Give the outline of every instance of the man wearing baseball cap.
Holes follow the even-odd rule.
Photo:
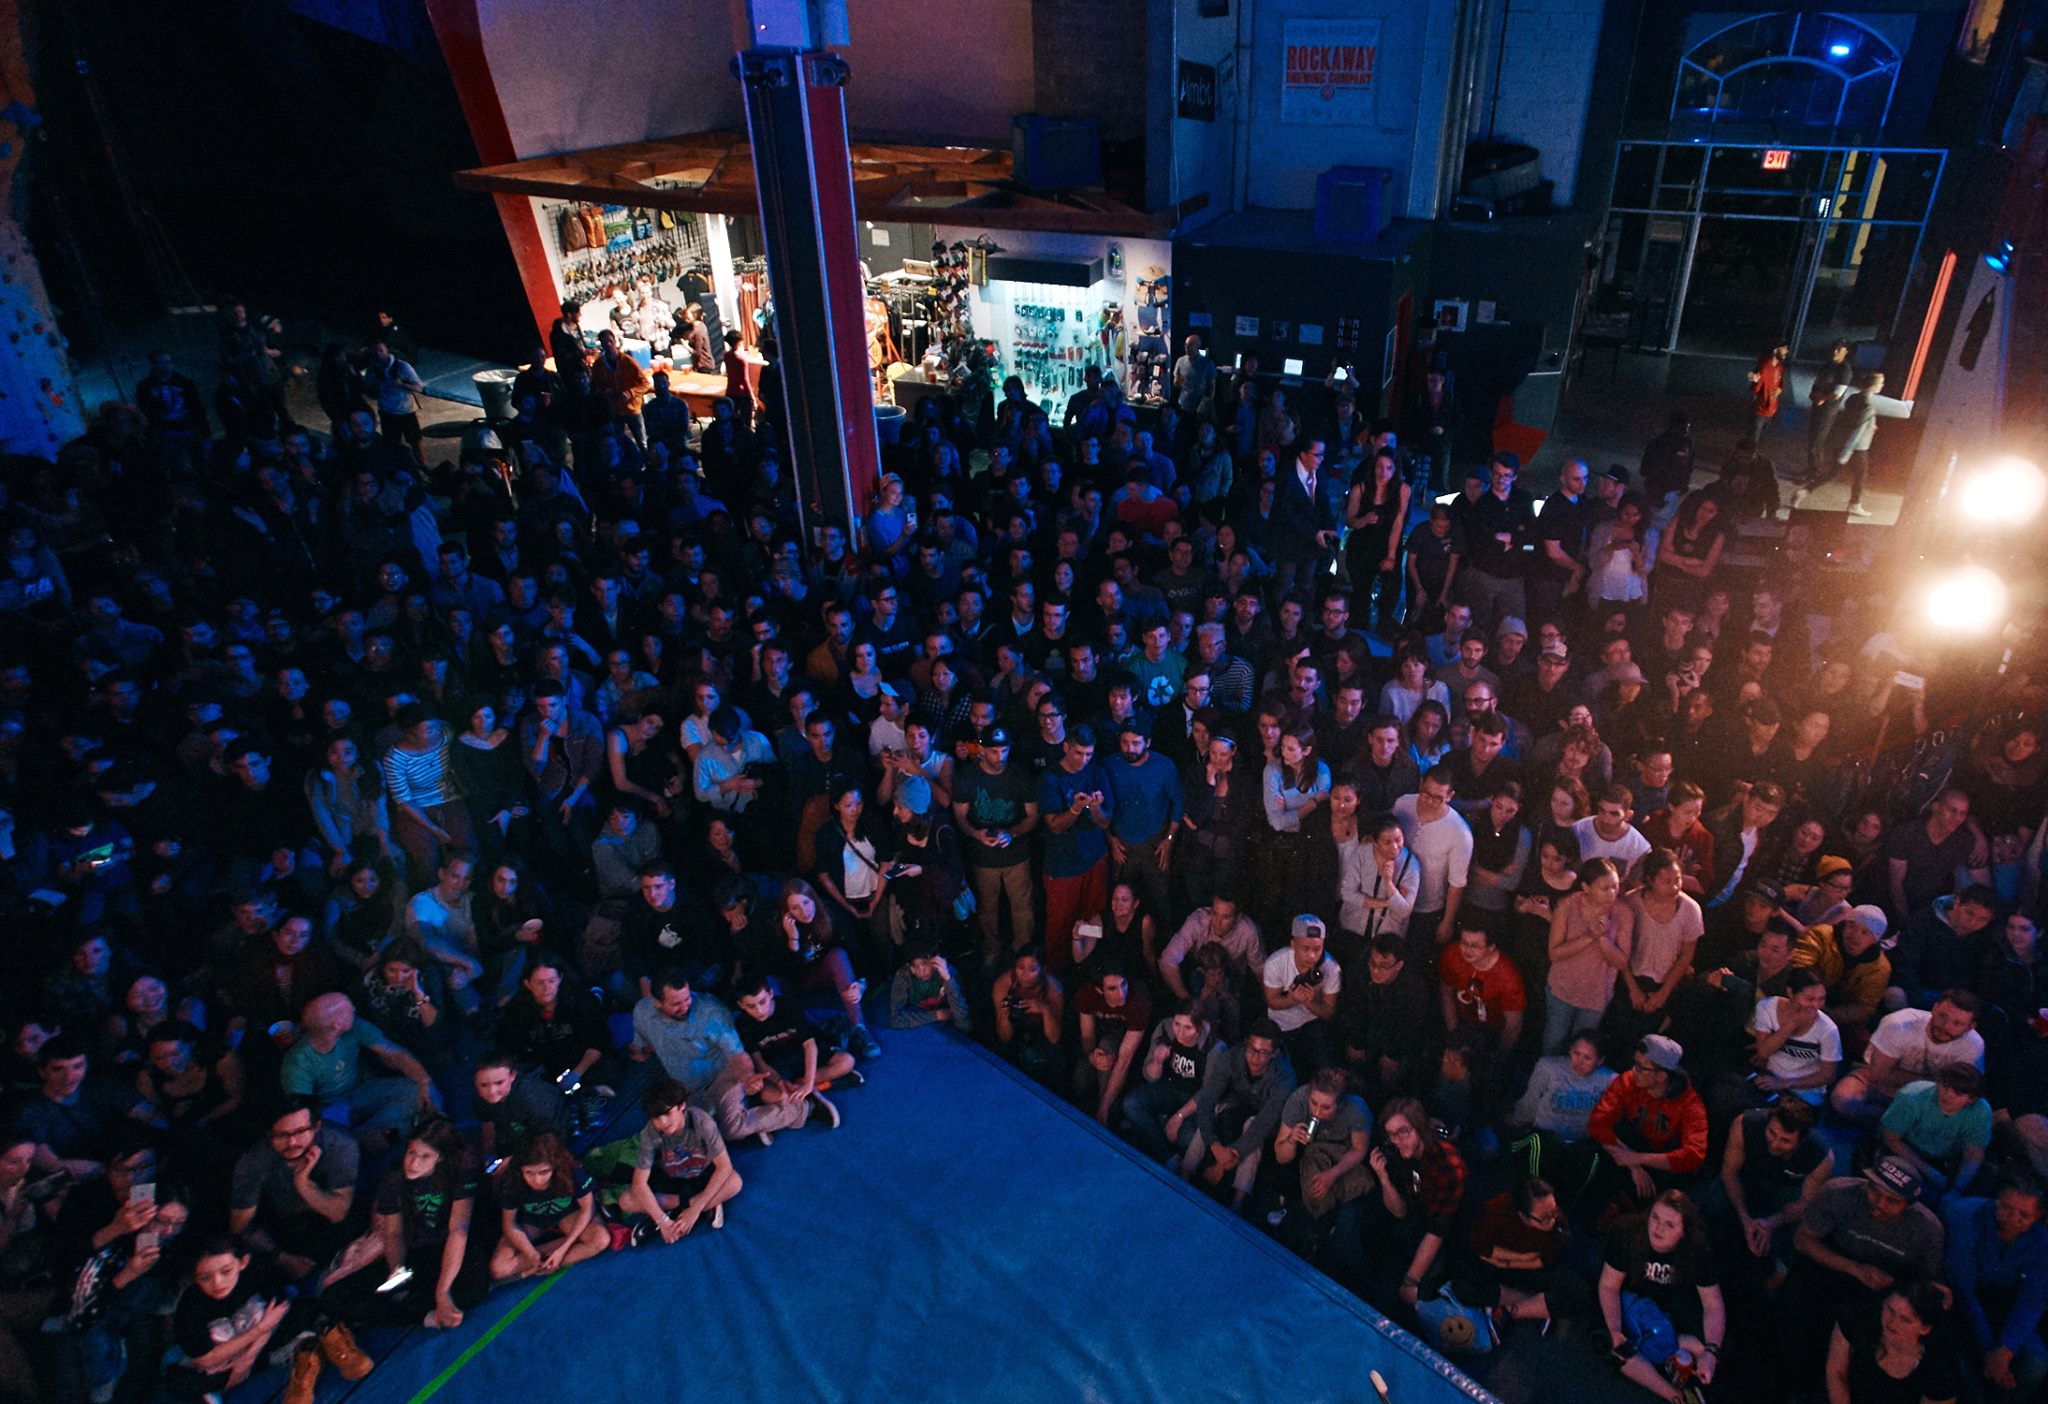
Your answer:
[[[979,733],[979,755],[974,765],[962,765],[956,777],[952,806],[955,823],[967,841],[970,876],[975,891],[985,964],[997,964],[1000,932],[999,901],[1008,903],[1013,950],[1028,948],[1036,934],[1029,845],[1021,840],[1040,824],[1036,784],[1021,766],[1010,767],[1010,737],[1006,729],[997,725]]]
[[[1826,1322],[1846,1306],[1873,1304],[1895,1284],[1940,1280],[1943,1272],[1945,1237],[1940,1220],[1919,1200],[1924,1186],[1919,1172],[1903,1158],[1888,1155],[1862,1174],[1833,1178],[1810,1199],[1794,1239],[1795,1253],[1791,1279],[1777,1300],[1792,1320],[1784,1322],[1780,1340],[1805,1343],[1808,1349],[1827,1338]]]
[[[1282,1032],[1282,1040],[1298,1076],[1310,1077],[1334,1061],[1330,1032],[1339,993],[1341,973],[1337,962],[1325,952],[1326,928],[1322,919],[1312,914],[1299,914],[1292,919],[1289,946],[1265,959],[1260,976],[1268,1015]]]
[[[1683,1068],[1684,1050],[1676,1040],[1653,1033],[1638,1042],[1631,1067],[1607,1086],[1589,1117],[1588,1136],[1603,1152],[1592,1203],[1603,1208],[1612,1203],[1637,1210],[1705,1165],[1710,1125],[1705,1105]]]
[[[1794,945],[1792,966],[1815,969],[1829,987],[1828,1011],[1848,1040],[1859,1046],[1874,1023],[1880,1001],[1891,980],[1890,963],[1882,943],[1890,926],[1884,911],[1871,904],[1850,907],[1836,923],[1809,927]]]

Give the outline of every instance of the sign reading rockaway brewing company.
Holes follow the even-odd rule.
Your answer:
[[[1363,124],[1372,120],[1381,23],[1376,19],[1294,19],[1286,22],[1280,119],[1295,124]]]

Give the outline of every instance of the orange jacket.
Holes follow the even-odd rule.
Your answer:
[[[1668,1156],[1670,1171],[1680,1175],[1693,1173],[1704,1167],[1708,1146],[1708,1116],[1702,1099],[1687,1079],[1674,1097],[1651,1098],[1638,1083],[1633,1069],[1613,1079],[1589,1116],[1588,1134],[1597,1144]]]
[[[638,415],[644,399],[651,389],[651,378],[646,370],[629,354],[622,350],[613,364],[608,364],[602,353],[590,364],[591,388],[605,395],[613,414],[623,416]]]

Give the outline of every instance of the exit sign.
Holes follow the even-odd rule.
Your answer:
[[[1783,171],[1789,169],[1792,152],[1788,149],[1766,149],[1762,156],[1762,169],[1766,171]]]

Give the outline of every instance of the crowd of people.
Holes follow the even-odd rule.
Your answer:
[[[459,443],[423,437],[407,341],[391,316],[318,359],[318,432],[295,422],[282,326],[233,307],[211,398],[168,357],[55,460],[0,464],[0,891],[15,938],[0,1201],[0,1400],[225,1396],[271,1365],[304,1404],[324,1366],[354,1380],[373,1368],[351,1326],[458,1327],[494,1285],[723,1227],[747,1157],[811,1123],[836,1128],[890,1028],[949,1023],[1448,1349],[1559,1330],[1662,1399],[1740,1377],[1831,1404],[2032,1396],[2048,1369],[2039,1318],[2048,1299],[2048,1028],[2033,839],[2046,805],[2033,638],[2002,671],[1908,637],[1876,583],[1783,555],[1763,574],[1723,559],[1743,519],[1768,513],[1752,439],[1718,478],[1701,470],[1681,415],[1633,468],[1568,461],[1538,516],[1512,453],[1459,462],[1440,368],[1399,423],[1348,398],[1310,406],[1188,348],[1166,407],[1141,419],[1098,371],[1065,407],[1031,405],[1021,390],[920,403],[857,532],[799,519],[772,356],[759,404],[720,400],[707,420],[566,315],[514,387],[515,419]]]

